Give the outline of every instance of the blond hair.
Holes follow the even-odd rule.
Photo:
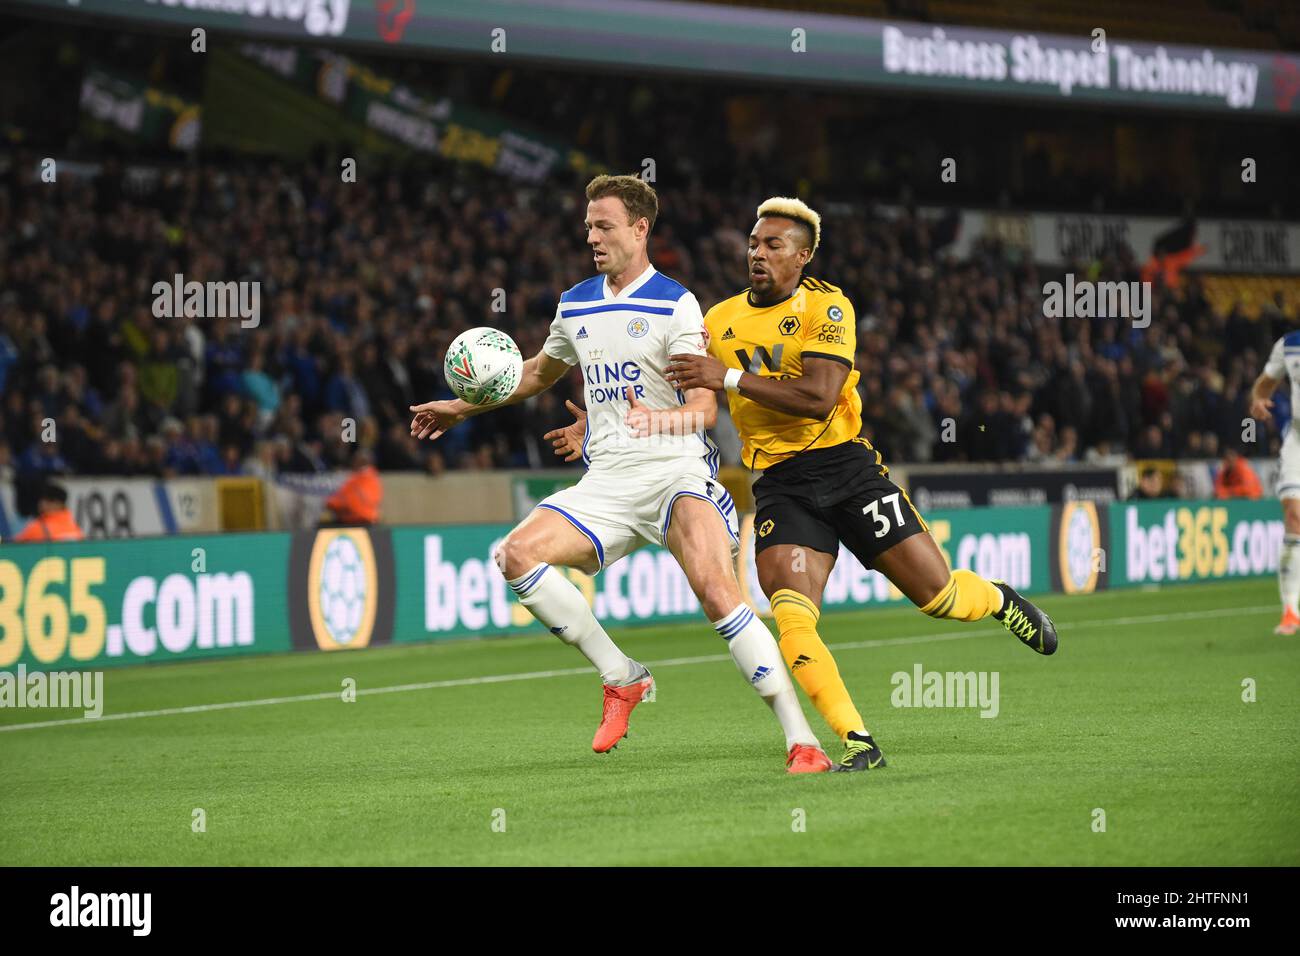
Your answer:
[[[656,220],[658,209],[658,199],[655,190],[646,182],[636,175],[607,175],[603,174],[597,176],[589,182],[586,188],[586,196],[589,201],[593,201],[610,196],[618,197],[623,203],[628,211],[630,224],[635,224],[639,218],[646,218],[651,230]]]
[[[819,214],[798,198],[786,197],[770,197],[757,207],[757,218],[774,217],[788,218],[806,226],[810,231],[812,239],[809,261],[816,252],[820,242],[821,218]]]

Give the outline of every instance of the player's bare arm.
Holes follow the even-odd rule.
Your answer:
[[[1254,383],[1251,392],[1250,413],[1252,417],[1261,421],[1270,421],[1272,416],[1271,412],[1273,405],[1271,397],[1281,384],[1281,380],[1270,377],[1266,374],[1261,374]]]
[[[739,379],[739,390],[742,395],[769,408],[788,414],[818,420],[825,419],[833,409],[850,371],[850,367],[838,360],[805,356],[802,375],[784,379],[766,378],[743,370]],[[723,391],[727,367],[711,356],[672,355],[664,376],[678,388]]]
[[[542,351],[524,362],[519,385],[510,397],[494,405],[474,405],[459,399],[434,401],[408,407],[414,414],[409,433],[419,439],[436,440],[449,429],[469,418],[481,413],[523,401],[550,388],[571,369],[568,364]]]

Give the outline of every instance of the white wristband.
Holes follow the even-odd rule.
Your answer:
[[[743,374],[743,370],[734,368],[729,370],[725,373],[724,380],[724,389],[729,392],[738,392],[741,378]]]

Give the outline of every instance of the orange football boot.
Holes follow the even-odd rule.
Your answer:
[[[654,701],[655,687],[653,678],[647,671],[647,676],[638,682],[623,686],[603,685],[604,697],[602,718],[592,742],[593,750],[597,753],[605,753],[615,748],[619,740],[627,736],[629,716],[634,708],[642,701]]]
[[[790,749],[787,759],[787,772],[792,774],[799,773],[817,773],[830,771],[833,766],[832,761],[819,746],[800,744],[795,744]]]
[[[1283,615],[1281,620],[1274,630],[1274,634],[1288,636],[1296,634],[1300,629],[1300,616],[1292,607],[1284,607]]]

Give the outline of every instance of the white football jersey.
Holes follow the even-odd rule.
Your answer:
[[[630,406],[623,392],[627,387],[650,409],[672,408],[684,403],[684,395],[663,377],[670,354],[705,354],[704,322],[697,298],[682,285],[650,268],[616,296],[611,294],[605,276],[597,275],[576,285],[562,295],[543,350],[549,356],[582,368],[588,417],[583,459],[590,469],[625,468],[689,458],[703,458],[712,476],[717,476],[719,452],[704,431],[636,439],[623,421]]]
[[[1300,414],[1300,330],[1288,334],[1277,340],[1264,367],[1264,374],[1273,379],[1281,380],[1289,377],[1291,386],[1291,407],[1293,416]],[[1294,428],[1287,427],[1289,432],[1294,432]]]

